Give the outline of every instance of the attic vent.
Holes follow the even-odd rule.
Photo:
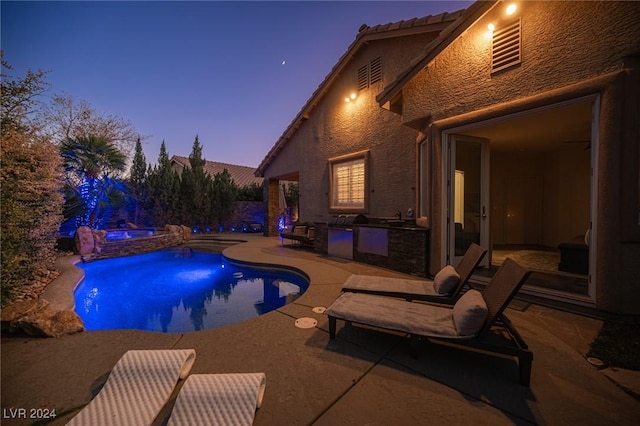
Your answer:
[[[370,83],[372,84],[382,80],[382,66],[381,57],[379,57],[371,61],[370,66]]]
[[[358,90],[362,90],[368,87],[368,67],[369,66],[365,65],[358,69],[357,79],[358,77]]]
[[[358,83],[358,90],[362,90],[367,88],[371,85],[382,80],[382,62],[381,57],[377,57],[371,61],[367,64],[363,66],[358,69],[357,77]]]
[[[491,72],[494,73],[505,69],[520,63],[521,61],[521,21],[519,19],[503,29],[495,30],[493,34],[492,51],[492,61]]]

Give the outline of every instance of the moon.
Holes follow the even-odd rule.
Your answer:
[[[282,63],[282,65],[285,65],[286,64],[286,60],[283,60]]]

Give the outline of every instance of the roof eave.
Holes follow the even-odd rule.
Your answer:
[[[477,1],[467,8],[461,17],[452,23],[445,29],[441,32],[439,36],[426,47],[424,53],[411,63],[408,68],[399,74],[397,79],[385,88],[375,99],[381,107],[389,109],[393,102],[401,93],[404,86],[423,69],[450,44],[469,28],[471,25],[479,19],[498,3],[498,1]]]
[[[183,166],[190,166],[189,162],[187,157],[177,156],[178,155],[173,155],[170,160],[170,162],[175,162]]]
[[[402,22],[380,26],[370,27],[363,25],[354,40],[318,87],[307,101],[301,110],[267,154],[255,171],[255,177],[264,177],[264,171],[284,145],[293,135],[305,120],[309,119],[311,112],[330,88],[335,80],[339,77],[341,72],[361,47],[372,41],[424,33],[442,31],[457,21],[445,21],[446,16],[461,12],[456,12],[440,14],[442,20],[431,22],[427,21],[425,25],[413,27],[403,27]]]

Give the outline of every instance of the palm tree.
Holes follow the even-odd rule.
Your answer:
[[[79,225],[85,225],[95,228],[99,227],[106,211],[115,203],[115,197],[121,197],[124,187],[118,179],[121,172],[125,169],[126,157],[112,142],[102,137],[87,136],[64,140],[60,147],[60,151],[64,162],[67,200],[65,208],[65,218],[76,217]]]

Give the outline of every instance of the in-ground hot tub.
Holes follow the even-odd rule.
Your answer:
[[[146,237],[154,235],[155,230],[150,228],[143,228],[139,229],[135,228],[136,229],[120,229],[106,230],[107,233],[106,240],[110,241],[113,240],[121,240],[133,238],[137,238]]]

